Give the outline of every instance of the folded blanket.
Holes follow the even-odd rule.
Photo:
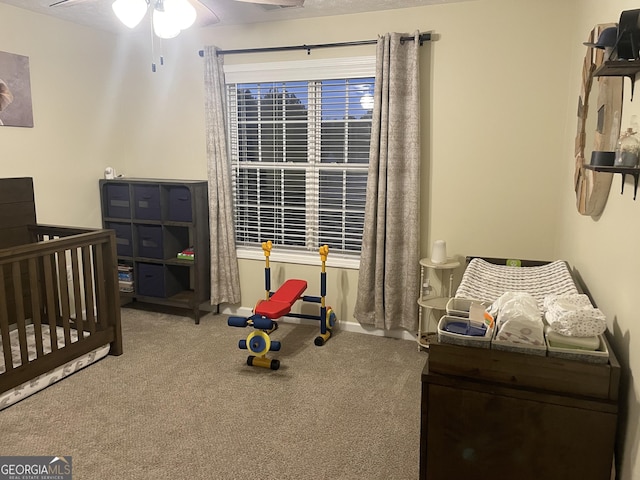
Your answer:
[[[606,316],[598,309],[593,307],[588,297],[583,294],[571,294],[567,295],[551,295],[544,298],[544,306],[546,310],[545,318],[552,331],[566,336],[581,337],[593,337],[602,334],[606,329]]]
[[[548,325],[545,330],[545,334],[550,346],[557,348],[572,349],[595,351],[600,347],[600,336],[585,337],[566,336],[553,331]]]

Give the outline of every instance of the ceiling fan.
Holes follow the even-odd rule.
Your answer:
[[[181,31],[190,27],[198,20],[199,27],[219,23],[220,19],[209,5],[212,0],[113,0],[112,8],[116,16],[123,24],[132,29],[139,25],[149,10],[151,12],[149,16],[155,36],[161,39],[168,39],[176,37]],[[276,7],[302,7],[305,0],[229,0],[235,2],[269,5]],[[70,6],[86,2],[94,2],[98,0],[56,0],[49,7]],[[155,45],[153,34],[151,40],[152,57],[155,57]],[[156,72],[156,64],[153,59],[151,65],[152,72]],[[164,57],[160,53],[159,60],[160,65],[164,65]]]
[[[146,15],[147,11],[151,10],[151,16],[154,32],[160,38],[167,39],[175,37],[182,31],[193,25],[198,18],[200,27],[218,23],[220,19],[206,1],[200,0],[115,0],[112,4],[112,9],[119,20],[129,28],[135,28]],[[278,7],[302,7],[305,0],[231,0],[236,2],[267,5]],[[57,0],[48,6],[52,7],[71,5],[96,0]]]

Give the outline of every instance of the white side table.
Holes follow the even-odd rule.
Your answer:
[[[417,336],[418,348],[424,347],[428,347],[428,342],[423,342],[423,329],[422,310],[427,308],[427,330],[426,334],[428,339],[429,320],[432,310],[445,311],[447,303],[451,297],[453,285],[453,270],[460,266],[460,261],[449,259],[444,263],[433,263],[430,258],[424,258],[419,261],[421,270],[420,279],[420,296],[417,301],[419,308],[419,319]],[[428,272],[429,268],[435,270],[440,279],[440,291],[430,295],[425,295],[425,291],[431,282],[425,282],[425,276],[428,280]],[[445,288],[445,274],[449,272],[448,284]]]

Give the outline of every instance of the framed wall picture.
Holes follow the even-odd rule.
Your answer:
[[[0,51],[0,126],[33,127],[33,115],[30,80],[29,57]]]

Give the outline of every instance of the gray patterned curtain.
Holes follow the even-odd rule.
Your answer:
[[[415,32],[413,41],[402,41],[401,37],[407,34],[391,33],[378,39],[376,77],[369,169],[366,197],[365,218],[357,295],[354,316],[360,323],[386,329],[402,328],[412,331],[417,329],[417,300],[419,292],[419,245],[420,223],[419,214],[420,188],[420,115],[418,50],[419,46],[419,32]]]
[[[209,207],[211,264],[211,304],[232,303],[240,303],[240,291],[239,272],[236,252],[230,165],[227,146],[226,123],[226,107],[225,84],[222,58],[216,55],[216,47],[209,46],[205,48],[205,101]]]

